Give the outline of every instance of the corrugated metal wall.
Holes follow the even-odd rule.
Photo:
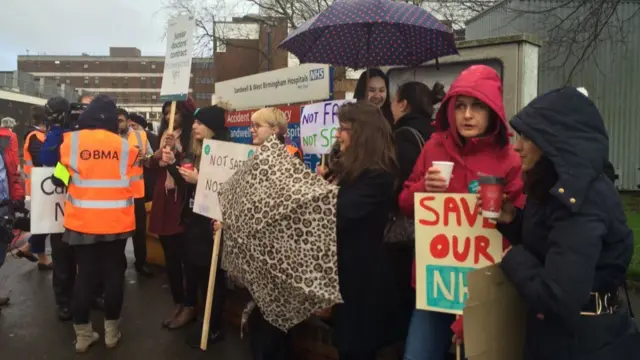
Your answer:
[[[610,135],[610,159],[619,172],[620,178],[618,185],[621,190],[637,190],[640,183],[640,110],[640,30],[640,13],[626,22],[625,42],[606,41],[599,44],[595,53],[589,61],[583,62],[583,66],[571,77],[570,84],[576,86],[584,86],[589,92],[590,97],[596,104],[600,110]],[[466,35],[469,40],[522,33],[532,33],[544,38],[544,31],[540,28],[541,20],[538,15],[518,13],[514,8],[521,9],[547,8],[551,2],[539,1],[507,1],[506,3],[491,10],[468,23]],[[560,61],[552,59],[553,54],[543,46],[540,52],[539,93],[564,85],[574,64],[569,63],[561,67],[552,67]],[[640,3],[623,3],[619,10],[623,19],[636,12]]]

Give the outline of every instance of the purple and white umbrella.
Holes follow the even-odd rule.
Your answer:
[[[385,0],[338,0],[321,13],[306,22],[288,36],[278,47],[295,54],[302,63],[321,63],[349,67],[357,69],[370,67],[400,65],[417,65],[441,57],[458,53],[452,31],[424,9],[408,3]]]

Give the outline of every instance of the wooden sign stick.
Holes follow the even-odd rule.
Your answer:
[[[203,323],[200,347],[203,351],[207,351],[207,346],[209,334],[209,329],[214,293],[217,271],[222,230],[216,231],[214,237],[214,244],[211,263],[207,292],[205,307],[205,311],[203,319]]]
[[[170,110],[170,114],[168,128],[168,134],[172,134],[173,133],[174,125],[174,121],[176,106],[176,101],[172,101],[171,104]]]

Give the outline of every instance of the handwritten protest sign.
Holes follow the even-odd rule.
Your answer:
[[[64,205],[66,193],[66,189],[61,187],[56,187],[52,182],[52,176],[55,168],[50,168],[34,167],[31,172],[31,193],[30,228],[32,234],[39,234],[64,233]]]
[[[166,52],[165,57],[164,69],[160,94],[160,101],[177,101],[186,100],[189,92],[189,86],[191,75],[191,67],[193,51],[193,35],[195,27],[195,21],[193,16],[185,15],[181,15],[176,17],[169,21],[167,32]]]
[[[502,259],[502,236],[495,228],[495,224],[480,215],[480,211],[476,206],[476,194],[449,194],[415,193],[416,266],[416,284],[417,300],[416,307],[419,309],[456,314],[461,314],[468,296],[467,281],[467,274],[473,270],[497,263]]]
[[[213,140],[205,140],[203,146],[202,154],[200,162],[199,174],[193,208],[196,213],[206,216],[212,219],[223,220],[218,197],[218,193],[220,186],[230,178],[255,152],[256,148],[250,145]]]
[[[335,134],[339,125],[338,116],[338,112],[341,105],[346,102],[351,102],[354,100],[334,100],[304,106],[301,111],[300,130],[302,149],[305,154],[327,154],[335,140]]]

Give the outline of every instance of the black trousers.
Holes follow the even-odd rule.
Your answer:
[[[248,332],[250,339],[250,346],[253,360],[292,360],[292,341],[291,332],[285,332],[274,326],[264,319],[257,305],[250,315],[248,321]]]
[[[208,267],[190,264],[187,264],[186,271],[186,278],[192,277],[193,281],[187,283],[189,286],[186,290],[187,303],[196,303],[198,298],[198,294],[202,294],[203,304],[206,300],[206,293],[207,295],[210,268]],[[218,269],[216,275],[210,322],[209,328],[212,333],[219,332],[222,328],[222,319],[225,300],[226,302],[226,290],[225,273],[222,269]]]
[[[75,324],[88,324],[90,317],[90,308],[95,296],[96,279],[100,279],[104,287],[105,320],[119,320],[123,303],[124,291],[125,253],[126,239],[107,242],[99,242],[95,244],[73,246],[78,267],[78,273],[73,293],[72,312]]]
[[[165,267],[169,281],[169,284],[173,300],[176,305],[183,305],[188,307],[192,307],[196,306],[197,294],[197,283],[195,286],[193,276],[185,276],[189,272],[185,269],[186,265],[186,250],[183,235],[183,233],[166,236],[159,236],[160,241],[163,249],[165,260]],[[190,298],[187,298],[186,289],[191,289]],[[194,296],[193,289],[196,288]]]
[[[359,354],[343,353],[339,353],[339,355],[338,359],[341,360],[376,360],[376,353]]]
[[[146,265],[147,252],[146,243],[146,210],[145,205],[146,201],[145,198],[136,198],[134,201],[134,206],[136,229],[132,238],[133,242],[135,261],[135,267],[141,267]]]
[[[73,294],[74,285],[76,277],[76,260],[74,250],[72,247],[62,241],[62,233],[58,234],[50,234],[51,249],[52,249],[51,255],[53,262],[53,268],[52,281],[56,303],[58,307],[67,308],[71,307],[71,301]]]

